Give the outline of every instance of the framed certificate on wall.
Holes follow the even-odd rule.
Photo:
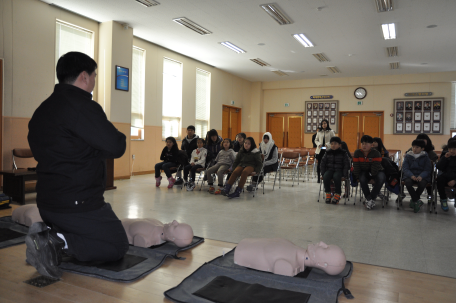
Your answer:
[[[392,114],[393,120],[393,134],[418,134],[422,132],[436,134],[443,134],[444,102],[444,98],[402,98],[400,99],[394,99],[394,114]]]
[[[116,90],[129,91],[129,69],[127,68],[116,65],[115,67],[116,77],[115,88]]]

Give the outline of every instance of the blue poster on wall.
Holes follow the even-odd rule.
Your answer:
[[[116,84],[115,88],[118,90],[129,91],[129,69],[124,67],[118,66],[116,64]]]

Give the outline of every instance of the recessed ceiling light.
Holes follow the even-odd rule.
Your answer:
[[[183,17],[181,18],[179,18],[173,19],[173,21],[196,32],[199,34],[204,35],[212,34],[212,32],[206,29],[187,18]]]
[[[375,0],[376,5],[378,13],[379,12],[383,12],[392,11],[393,9],[393,5],[392,0]]]
[[[303,34],[294,34],[293,37],[305,47],[312,47],[314,46],[307,37]]]
[[[314,57],[320,62],[330,62],[330,60],[322,53],[316,53],[318,54],[313,54]]]
[[[399,69],[399,62],[393,62],[388,64],[390,64],[390,69]]]
[[[395,24],[393,23],[389,23],[391,24],[382,24],[382,28],[383,34],[385,40],[394,39],[396,39],[396,35]]]
[[[145,6],[148,7],[160,5],[160,3],[156,1],[152,0],[134,0],[140,4]]]
[[[266,43],[260,43],[257,45],[262,46],[266,45],[264,44]]]
[[[280,70],[273,70],[272,72],[282,77],[283,76],[287,76],[289,75]]]
[[[387,48],[387,53],[388,57],[394,57],[398,56],[398,47],[387,47],[386,50]]]
[[[427,26],[427,28],[435,28],[438,26],[436,25],[431,25]]]
[[[278,5],[273,3],[269,3],[271,4],[264,4],[259,6],[270,16],[277,22],[281,25],[284,25],[293,23],[293,21],[287,17],[285,13],[279,9]]]
[[[220,44],[236,52],[237,53],[246,53],[246,51],[227,41],[223,42],[220,43]]]
[[[249,59],[253,62],[261,66],[270,66],[270,64],[260,59],[261,58],[258,58],[254,59]]]
[[[333,73],[341,73],[339,69],[335,66],[328,66],[327,68]]]

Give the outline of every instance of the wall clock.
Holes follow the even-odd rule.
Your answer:
[[[354,96],[358,99],[364,99],[366,97],[367,93],[366,89],[362,87],[358,87],[354,92]]]

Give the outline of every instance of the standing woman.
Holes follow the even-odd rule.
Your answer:
[[[321,121],[320,129],[319,127],[315,140],[315,144],[317,145],[316,153],[317,165],[317,176],[318,174],[317,182],[320,183],[320,164],[321,160],[325,154],[327,148],[331,147],[330,146],[330,138],[335,137],[335,133],[329,126],[329,122],[325,119]]]

